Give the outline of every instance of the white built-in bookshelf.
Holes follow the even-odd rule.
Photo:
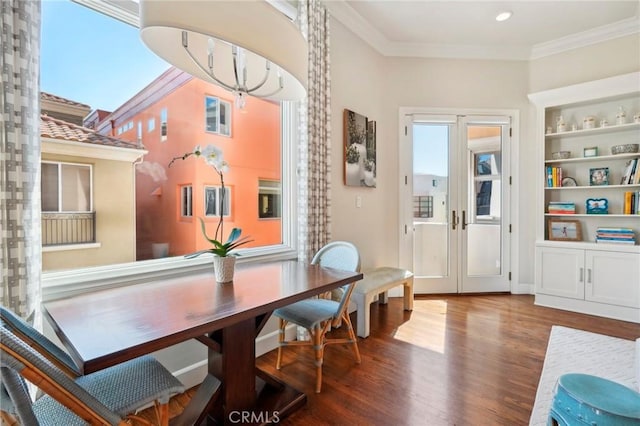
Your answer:
[[[634,122],[634,115],[640,114],[640,72],[618,76],[532,94],[528,96],[537,108],[538,150],[537,218],[536,237],[536,303],[544,305],[632,321],[640,323],[640,214],[627,214],[636,211],[640,196],[640,182],[634,181],[630,173],[640,173],[640,153],[613,154],[611,148],[617,145],[640,144],[640,122]],[[568,152],[565,158],[555,158],[553,153]]]

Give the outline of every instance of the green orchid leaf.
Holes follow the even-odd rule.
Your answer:
[[[210,238],[208,236],[206,232],[206,228],[205,223],[203,219],[199,217],[199,221],[200,219],[202,233],[206,240],[215,245],[216,243],[220,244],[217,241]]]

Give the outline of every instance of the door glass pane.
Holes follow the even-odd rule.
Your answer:
[[[467,148],[469,171],[469,191],[467,215],[467,276],[483,276],[500,275],[502,270],[502,245],[501,241],[502,227],[502,130],[502,126],[471,125],[467,126]]]
[[[414,274],[419,277],[444,277],[449,275],[449,261],[448,218],[449,192],[448,188],[449,168],[449,126],[440,124],[426,124],[414,123],[413,128],[413,201],[414,253]]]

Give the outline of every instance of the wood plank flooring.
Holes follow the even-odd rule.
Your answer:
[[[315,375],[312,352],[307,348],[285,348],[283,366],[280,371],[275,369],[275,350],[257,359],[258,366],[307,394],[308,402],[305,407],[282,421],[282,425],[525,425],[529,419],[552,325],[562,325],[628,339],[640,338],[640,325],[636,324],[535,306],[531,295],[485,295],[455,296],[417,296],[412,313],[402,311],[402,298],[391,298],[388,305],[372,305],[370,337],[358,340],[363,363],[355,364],[351,348],[332,344],[325,351],[322,394],[314,394]],[[179,414],[191,393],[172,401],[171,415]]]

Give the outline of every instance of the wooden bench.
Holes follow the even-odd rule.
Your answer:
[[[370,305],[374,300],[377,295],[380,295],[379,300],[383,304],[387,303],[388,299],[387,291],[392,288],[400,285],[404,285],[404,309],[409,311],[413,309],[413,274],[405,269],[390,267],[380,267],[364,273],[364,278],[356,284],[350,299],[355,302],[357,307],[357,335],[361,337],[368,337],[370,332]]]

